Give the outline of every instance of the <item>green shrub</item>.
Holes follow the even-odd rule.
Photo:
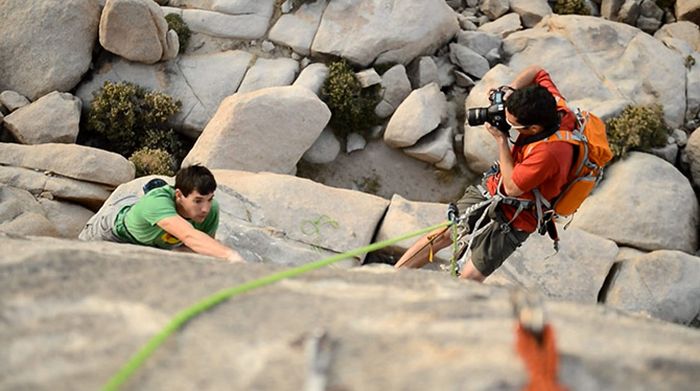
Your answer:
[[[163,175],[170,176],[174,175],[173,164],[173,158],[167,151],[160,149],[142,148],[132,154],[129,159],[134,165],[136,169],[136,177],[140,177],[150,175]]]
[[[583,15],[590,15],[591,11],[586,5],[584,0],[556,0],[556,1],[553,7],[553,12],[560,15],[574,14]]]
[[[121,154],[126,157],[141,147],[149,131],[156,129],[165,129],[167,120],[180,109],[181,103],[162,93],[147,90],[134,84],[126,82],[114,83],[107,81],[100,90],[96,92],[90,106],[87,124],[88,130],[101,135],[106,141],[104,148]]]
[[[321,92],[321,96],[331,110],[332,114],[330,125],[342,138],[353,132],[361,133],[366,135],[370,128],[378,124],[379,120],[374,112],[374,108],[380,101],[378,85],[363,89],[357,79],[353,70],[345,60],[330,63],[328,76],[325,81]]]
[[[191,31],[188,26],[184,21],[180,15],[172,13],[165,16],[165,18],[168,24],[168,28],[173,30],[177,33],[179,41],[179,49],[178,53],[182,53],[186,50],[189,40],[191,36]]]
[[[666,145],[670,130],[666,125],[664,120],[662,108],[659,104],[645,106],[627,106],[620,115],[608,121],[607,126],[607,131],[609,142],[615,158],[623,157],[629,150],[647,150]]]
[[[178,161],[183,159],[188,151],[184,149],[183,143],[178,134],[173,129],[147,129],[141,139],[140,146],[141,148],[162,149],[172,154]]]

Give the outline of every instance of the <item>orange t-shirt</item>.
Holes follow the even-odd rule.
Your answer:
[[[563,188],[567,184],[573,158],[573,146],[565,142],[543,142],[533,148],[527,157],[523,156],[526,145],[512,147],[512,153],[514,164],[512,180],[524,193],[517,198],[535,200],[533,189],[538,188],[545,199],[550,200],[559,195]],[[546,88],[555,98],[557,102],[557,108],[561,117],[560,130],[574,130],[576,119],[574,113],[566,106],[566,102],[546,71],[541,70],[535,77],[535,83]],[[527,232],[535,232],[537,225],[536,213],[531,210],[525,210],[513,221],[512,226],[517,229]],[[496,193],[496,188],[502,174],[499,173],[487,179],[487,189],[492,195]],[[512,219],[516,209],[508,205],[501,205],[501,209],[508,220]],[[500,193],[504,194],[503,188]]]

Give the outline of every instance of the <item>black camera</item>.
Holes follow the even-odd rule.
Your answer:
[[[510,129],[510,125],[507,123],[505,115],[505,101],[504,99],[505,93],[502,88],[490,91],[489,100],[491,104],[489,107],[473,108],[467,109],[467,121],[470,126],[475,126],[482,125],[486,122],[488,122],[502,132],[507,134]]]

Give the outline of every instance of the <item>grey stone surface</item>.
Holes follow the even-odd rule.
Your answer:
[[[522,26],[520,17],[517,13],[511,12],[491,22],[489,22],[479,26],[478,31],[499,35],[502,39],[513,33],[519,30],[522,30]]]
[[[81,110],[81,101],[76,97],[68,93],[61,93],[54,91],[23,107],[13,112],[5,118],[6,127],[20,143],[27,144],[58,143],[75,143],[78,135]]]
[[[407,74],[413,88],[416,89],[421,88],[429,84],[434,82],[439,84],[440,83],[437,64],[435,62],[430,56],[420,56],[410,63],[407,69]]]
[[[91,65],[93,46],[97,39],[100,14],[100,7],[95,0],[67,0],[57,4],[41,0],[6,0],[0,8],[0,20],[7,21],[0,24],[0,64],[0,91],[13,89],[33,101],[54,90],[65,92],[74,89]]]
[[[0,92],[0,103],[10,112],[14,111],[29,104],[30,103],[28,99],[22,95],[15,91],[9,90]]]
[[[654,37],[661,40],[666,37],[682,39],[691,45],[695,51],[700,51],[700,28],[698,25],[688,21],[680,21],[678,22],[666,24],[659,29],[654,35]]]
[[[55,236],[59,236],[59,232],[52,222],[46,218],[45,213],[38,201],[28,191],[5,185],[0,183],[0,233],[16,235]]]
[[[317,31],[320,24],[323,13],[327,5],[327,0],[317,0],[312,2],[305,2],[293,13],[282,15],[272,27],[269,33],[269,39],[279,44],[284,45],[289,47],[297,53],[304,55],[310,54],[310,49]]]
[[[330,128],[325,128],[310,148],[306,151],[302,157],[306,161],[315,164],[324,164],[332,162],[338,155],[340,151],[340,142]]]
[[[133,179],[135,170],[133,164],[125,158],[118,154],[95,148],[72,144],[59,144],[53,143],[34,145],[23,145],[7,143],[0,143],[0,165],[20,167],[46,171],[70,178],[115,186]]]
[[[461,70],[468,74],[480,79],[489,71],[490,67],[489,63],[485,58],[469,48],[469,47],[454,43],[450,45],[450,58],[453,63],[459,66]]]
[[[510,0],[510,6],[511,10],[520,16],[523,26],[527,28],[533,28],[544,16],[552,14],[552,9],[546,0]]]
[[[76,204],[43,198],[39,198],[38,201],[42,208],[45,216],[55,226],[58,237],[73,239],[77,239],[79,234],[87,222],[94,214],[91,210]]]
[[[401,64],[397,64],[388,70],[381,76],[382,94],[382,100],[375,109],[375,113],[381,118],[386,118],[393,114],[396,109],[411,92],[411,85],[407,75],[405,67]]]
[[[492,50],[495,49],[500,49],[503,40],[497,35],[479,31],[462,31],[457,34],[457,43],[469,48],[482,56],[484,56]]]
[[[420,139],[416,144],[403,150],[407,154],[417,159],[431,163],[437,163],[443,160],[449,151],[453,150],[452,144],[453,140],[453,130],[449,127],[441,127]]]
[[[185,159],[184,164],[200,163],[210,168],[233,169],[252,171],[267,171],[281,173],[290,173],[304,153],[318,137],[330,119],[331,113],[327,106],[308,89],[296,86],[272,87],[243,94],[237,94],[225,99]]]
[[[312,53],[327,54],[343,57],[361,66],[366,66],[372,63],[397,63],[406,64],[419,55],[430,53],[450,40],[459,29],[456,14],[443,0],[426,0],[419,2],[406,2],[388,3],[383,0],[337,0],[329,2],[325,10],[311,48]]]
[[[437,128],[447,117],[447,102],[445,96],[440,90],[436,83],[432,83],[424,87],[415,90],[403,101],[389,121],[387,128],[384,134],[384,141],[389,145],[395,148],[400,148],[413,145],[422,137]]]
[[[610,239],[621,245],[625,245],[645,250],[673,249],[695,254],[698,246],[697,230],[698,218],[698,202],[689,182],[674,166],[660,158],[646,153],[631,152],[626,159],[618,161],[605,170],[605,178],[596,191],[584,201],[571,225]]]
[[[638,312],[668,321],[684,324],[688,324],[695,319],[700,311],[700,286],[696,283],[700,277],[700,258],[677,251],[662,250],[641,255],[622,261],[620,269],[612,280],[606,296],[606,305],[632,312]]]
[[[313,63],[305,67],[294,82],[293,85],[308,88],[318,96],[328,75],[328,67],[322,63]]]
[[[237,92],[242,93],[249,92],[269,87],[286,86],[292,84],[296,77],[299,70],[299,63],[293,59],[285,58],[270,59],[262,58],[258,58],[252,66],[248,70],[239,87]]]
[[[348,270],[324,269],[237,296],[195,318],[161,345],[126,385],[126,389],[156,389],[228,389],[297,390],[304,388],[306,369],[305,340],[318,328],[326,330],[332,343],[329,387],[351,390],[438,390],[455,388],[475,390],[522,389],[529,377],[514,349],[514,323],[508,292],[499,288],[451,280],[443,273],[408,271],[398,273],[379,267]],[[214,292],[283,270],[273,265],[227,264],[210,258],[114,243],[85,243],[54,239],[0,238],[0,244],[6,255],[0,258],[0,313],[4,321],[0,334],[0,389],[99,389],[151,337],[157,333],[177,312]],[[696,330],[621,314],[604,307],[547,301],[547,315],[555,331],[560,360],[559,380],[570,389],[622,390],[631,389],[692,389],[697,385],[700,368],[700,339]]]

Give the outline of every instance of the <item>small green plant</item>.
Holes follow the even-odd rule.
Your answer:
[[[170,176],[174,175],[173,164],[173,158],[167,151],[160,149],[142,148],[132,154],[129,159],[134,165],[136,169],[136,177],[151,175],[163,175]]]
[[[354,183],[360,191],[371,194],[378,195],[381,188],[381,184],[379,178],[375,173],[370,176],[366,176],[359,179],[353,181]]]
[[[125,82],[115,83],[107,81],[100,90],[96,91],[89,110],[87,123],[88,131],[94,132],[102,136],[106,142],[104,148],[119,153],[127,157],[142,146],[145,138],[152,138],[153,130],[165,130],[168,119],[180,109],[181,103],[162,93],[151,91],[131,83]]]
[[[609,142],[615,158],[622,158],[629,150],[647,150],[658,147],[664,146],[670,133],[670,130],[665,123],[663,115],[662,107],[657,104],[645,106],[627,106],[620,115],[612,119],[607,122],[607,133]]]
[[[586,4],[584,0],[556,0],[556,1],[553,7],[553,12],[560,15],[576,14],[579,15],[590,15],[591,11]]]
[[[379,120],[374,112],[374,108],[380,102],[379,91],[380,86],[376,85],[363,89],[357,79],[353,70],[345,60],[341,60],[329,64],[329,73],[321,92],[321,96],[331,110],[332,115],[330,125],[340,137],[345,137],[348,133],[356,132],[366,135],[370,128],[378,124]]]
[[[191,31],[188,26],[184,21],[181,16],[173,13],[164,16],[168,24],[168,28],[173,30],[177,33],[179,41],[179,53],[184,53],[187,47],[189,40],[191,36]]]
[[[685,66],[687,69],[691,69],[696,63],[695,59],[692,55],[688,55],[685,60]]]

